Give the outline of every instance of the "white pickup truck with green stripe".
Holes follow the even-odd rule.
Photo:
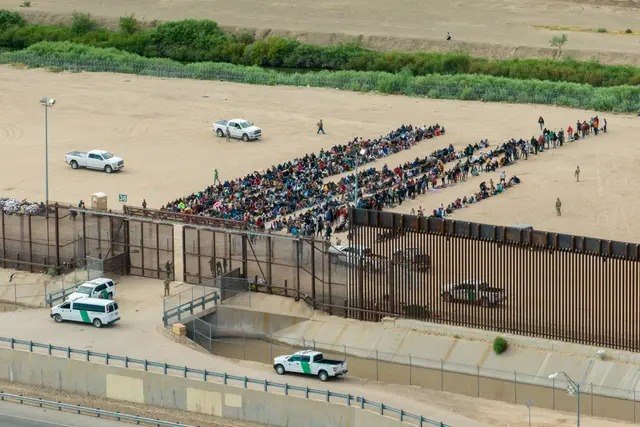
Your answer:
[[[348,372],[347,363],[343,361],[325,359],[321,352],[310,350],[306,350],[297,352],[292,355],[279,356],[274,359],[274,368],[278,374],[283,375],[288,372],[319,376],[321,381],[327,381],[330,377],[334,377],[344,375]]]

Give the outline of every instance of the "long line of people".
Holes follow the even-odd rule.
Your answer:
[[[522,159],[528,159],[529,154],[536,155],[553,148],[562,147],[566,141],[572,142],[586,137],[592,133],[596,135],[601,131],[606,133],[606,118],[603,126],[599,128],[600,122],[597,116],[587,121],[577,122],[575,131],[570,125],[567,129],[568,139],[566,139],[564,128],[557,132],[543,127],[541,135],[530,140],[512,138],[492,150],[479,151],[490,146],[487,139],[466,147],[460,151],[454,151],[453,146],[434,151],[431,155],[391,168],[386,165],[380,170],[368,168],[358,173],[358,207],[375,210],[380,210],[402,204],[405,199],[414,199],[417,195],[427,193],[430,183],[432,189],[441,189],[466,180],[469,175],[475,176],[494,171]],[[335,210],[339,212],[341,207],[354,202],[355,188],[355,174],[349,174],[334,184],[325,182],[324,191],[333,197],[332,202],[316,206],[303,214],[272,224],[273,230],[285,228],[294,234],[301,232],[311,236],[319,230],[327,231],[334,224],[338,232],[346,227],[346,209],[343,219],[335,225],[336,216],[330,215],[333,220],[323,227],[324,213]],[[498,185],[494,187],[492,179],[487,189],[485,180],[480,185],[480,190],[468,197],[459,198],[447,205],[436,208],[431,215],[438,217],[442,217],[452,213],[456,210],[501,193],[508,188],[521,182],[516,175],[506,181],[506,173],[502,170]],[[456,161],[455,166],[444,170],[444,163]]]

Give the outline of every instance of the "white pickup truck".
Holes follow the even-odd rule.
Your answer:
[[[111,153],[101,150],[90,150],[92,151],[84,152],[74,151],[65,154],[65,163],[69,164],[72,169],[78,169],[79,167],[83,167],[89,169],[103,170],[107,173],[111,173],[114,171],[118,171],[124,169],[124,162],[122,158],[113,156]]]
[[[246,120],[242,119],[234,119],[230,120],[221,120],[213,123],[213,132],[217,134],[220,137],[225,137],[228,128],[231,137],[241,139],[246,142],[250,140],[256,140],[261,138],[262,134],[261,128]]]
[[[331,377],[335,377],[344,375],[348,372],[347,363],[342,361],[325,359],[322,353],[311,350],[298,351],[292,355],[281,356],[274,358],[273,367],[279,375],[283,375],[288,372],[305,374],[318,376],[321,381],[326,381]]]

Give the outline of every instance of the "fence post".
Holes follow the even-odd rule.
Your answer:
[[[243,384],[245,389],[247,388],[248,384],[248,379],[245,375],[244,380],[244,384]]]
[[[146,358],[144,361],[144,371],[148,371],[148,362]]]
[[[29,341],[29,352],[33,352],[33,341]]]
[[[305,387],[305,398],[308,399],[309,397],[309,387]]]
[[[10,343],[10,347],[11,349],[15,349],[15,339],[13,338],[11,338]]]
[[[108,365],[109,365],[109,354],[107,353],[105,353],[105,364]]]
[[[164,374],[167,375],[168,369],[167,363],[164,363]]]
[[[185,365],[183,369],[183,377],[186,378],[187,378],[188,373],[188,369],[186,365]]]
[[[288,389],[289,387],[287,383],[285,383],[284,388],[284,392],[285,396],[288,395]]]
[[[52,355],[52,345],[50,344],[48,344],[48,355]]]
[[[69,347],[67,347],[67,358],[71,358],[71,348]]]
[[[206,382],[207,382],[207,371],[205,368],[203,371],[203,381]]]
[[[228,380],[226,371],[223,375],[223,384],[226,385],[227,385]]]
[[[268,382],[265,378],[264,383],[264,391],[267,392],[268,390]]]
[[[125,368],[128,368],[129,363],[128,358],[128,356],[125,356]]]
[[[88,350],[86,350],[86,361],[90,361],[90,351]]]

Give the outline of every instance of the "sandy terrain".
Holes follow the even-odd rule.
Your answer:
[[[383,49],[418,50],[464,50],[480,56],[551,56],[549,41],[555,32],[534,27],[540,25],[573,26],[585,28],[604,28],[612,31],[630,29],[638,31],[638,0],[616,0],[563,2],[555,0],[510,0],[498,2],[489,0],[451,2],[444,0],[431,1],[428,5],[416,9],[417,3],[407,0],[363,0],[314,2],[307,0],[265,2],[258,0],[235,1],[231,0],[108,0],[60,0],[53,2],[34,0],[30,8],[20,10],[42,20],[56,20],[75,11],[85,11],[114,23],[120,16],[133,13],[142,20],[167,20],[189,18],[208,18],[217,21],[221,26],[259,29],[261,33],[290,34],[314,43],[329,43],[344,40],[345,35],[356,37],[367,46]],[[629,63],[640,64],[638,49],[638,36],[580,32],[570,32],[566,48],[574,56],[588,60],[594,54],[603,62]],[[16,8],[16,0],[0,0],[0,8]],[[454,41],[448,44],[444,39],[447,31],[453,33]]]
[[[118,285],[120,309],[127,315],[114,327],[101,329],[98,334],[93,327],[71,323],[56,324],[49,319],[47,309],[36,309],[5,313],[0,313],[0,336],[31,340],[41,342],[124,355],[122,351],[114,351],[113,342],[128,342],[126,354],[133,357],[229,373],[280,382],[283,378],[274,373],[271,366],[252,362],[242,362],[209,355],[196,348],[167,339],[162,330],[158,315],[162,309],[162,285],[160,281],[126,276]],[[450,424],[457,427],[482,427],[497,426],[526,427],[528,423],[526,407],[412,387],[382,384],[348,377],[343,380],[331,382],[327,386],[333,391],[358,395],[399,408]],[[575,424],[574,415],[535,408],[532,412],[532,425],[543,427],[568,427]],[[582,417],[583,426],[615,427],[629,424],[586,417]],[[318,388],[319,384],[315,378],[288,376],[285,380],[291,384]]]
[[[355,136],[374,137],[404,124],[443,124],[448,134],[382,160],[392,167],[452,143],[457,150],[484,137],[494,144],[511,137],[530,137],[538,134],[537,117],[543,115],[549,128],[565,127],[597,113],[547,106],[498,104],[433,100],[306,88],[253,86],[218,82],[155,79],[128,75],[86,73],[72,74],[1,67],[0,88],[0,146],[11,159],[0,170],[0,195],[37,200],[44,199],[44,112],[38,101],[45,94],[58,100],[49,113],[50,199],[76,203],[80,198],[88,202],[92,193],[100,191],[108,194],[110,208],[119,209],[117,193],[128,193],[130,204],[139,205],[145,197],[151,207],[158,207],[170,200],[200,190],[212,181],[214,168],[219,170],[221,179],[234,178],[307,153],[343,143]],[[640,207],[640,200],[634,196],[640,172],[636,166],[640,148],[636,143],[640,122],[633,116],[599,114],[608,119],[610,132],[532,157],[508,168],[506,173],[521,176],[523,183],[499,196],[455,213],[453,218],[498,224],[529,223],[540,229],[640,242],[640,227],[634,227],[634,214]],[[70,169],[63,161],[65,151],[104,148],[126,159],[124,172],[110,175],[101,172]],[[263,128],[264,138],[258,142],[229,144],[210,133],[211,120],[235,116],[248,118]],[[406,212],[421,205],[428,211],[475,191],[483,176],[441,191],[423,196],[401,206]],[[315,123],[322,116],[328,135],[315,135]],[[557,218],[554,209],[556,196],[562,199],[564,215]],[[575,183],[573,175],[576,165],[581,165],[581,183]]]

